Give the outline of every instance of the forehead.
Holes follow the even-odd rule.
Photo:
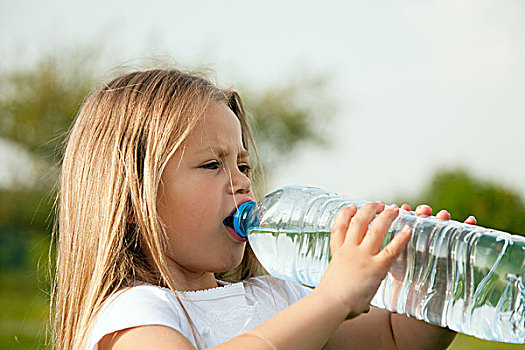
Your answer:
[[[195,151],[205,148],[213,148],[218,147],[232,149],[237,149],[242,148],[242,136],[241,125],[236,115],[223,103],[211,102],[204,115],[197,123],[186,139],[186,148],[191,148]]]

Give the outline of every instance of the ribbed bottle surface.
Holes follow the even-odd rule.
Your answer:
[[[441,221],[433,217],[427,218],[416,217],[414,213],[400,210],[400,214],[385,237],[384,246],[407,224],[413,228],[413,235],[406,249],[396,261],[371,302],[373,306],[383,308],[484,339],[513,343],[525,343],[525,238],[506,233],[452,221]],[[312,287],[318,284],[330,261],[329,237],[332,225],[338,210],[353,203],[360,208],[367,201],[358,201],[316,188],[288,186],[271,193],[258,202],[246,220],[249,241],[258,259],[269,273],[277,277],[296,281]]]

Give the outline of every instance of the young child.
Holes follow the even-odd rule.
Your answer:
[[[87,98],[69,133],[60,178],[58,201],[58,258],[53,303],[55,310],[54,340],[57,349],[188,349],[213,347],[219,349],[413,349],[445,349],[455,336],[451,331],[368,306],[391,265],[410,238],[411,232],[407,227],[384,249],[380,250],[384,234],[398,214],[398,207],[384,208],[384,203],[372,203],[357,211],[353,205],[338,212],[331,236],[332,261],[320,284],[313,290],[294,283],[260,275],[262,269],[245,239],[241,239],[224,221],[242,202],[252,198],[250,153],[254,153],[252,138],[239,95],[233,91],[220,89],[202,77],[172,69],[154,69],[126,74],[98,88]],[[432,209],[422,206],[417,212],[428,216]],[[441,212],[439,216],[447,220],[449,213]]]

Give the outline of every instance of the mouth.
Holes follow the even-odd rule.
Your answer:
[[[223,221],[224,227],[225,225],[227,229],[230,234],[236,240],[240,242],[246,242],[247,238],[241,236],[235,231],[234,226],[234,216],[237,211],[237,207],[244,203],[244,202],[254,200],[250,198],[246,198],[246,199],[238,203],[237,206]]]
[[[236,211],[234,211],[227,217],[223,220],[223,224],[228,227],[233,229],[234,227],[234,215]]]

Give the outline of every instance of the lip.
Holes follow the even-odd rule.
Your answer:
[[[224,225],[226,228],[231,237],[238,242],[239,242],[243,243],[248,241],[248,239],[239,235],[234,229],[225,225]]]

